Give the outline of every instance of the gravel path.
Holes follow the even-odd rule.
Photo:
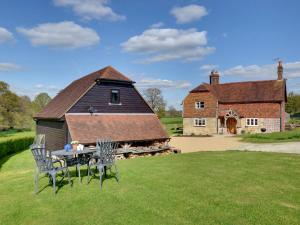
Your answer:
[[[170,143],[170,145],[175,147],[179,149],[184,153],[192,152],[205,151],[221,151],[228,150],[237,149],[241,143],[239,141],[240,139],[236,137],[232,136],[214,135],[216,136],[210,137],[172,137]]]
[[[288,153],[296,153],[300,154],[300,142],[271,143],[267,144],[260,144],[246,143],[240,142],[240,138],[234,136],[216,135],[212,137],[171,137],[170,145],[175,147],[179,149],[184,153],[192,152],[205,151],[223,151],[230,150],[251,151],[275,152]]]
[[[247,143],[243,143],[239,146],[237,150],[246,151],[256,151],[271,152],[290,153],[296,153],[300,154],[300,142],[288,142],[284,143],[277,143],[259,144]]]

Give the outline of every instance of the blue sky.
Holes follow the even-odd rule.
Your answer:
[[[0,0],[0,80],[8,82],[13,90],[20,94],[34,97],[38,92],[46,91],[52,96],[75,79],[106,66],[111,65],[137,82],[137,86],[141,91],[148,87],[158,87],[162,89],[168,104],[180,108],[181,102],[190,89],[203,82],[208,82],[208,75],[213,68],[220,72],[222,82],[270,79],[276,79],[276,57],[284,61],[284,75],[288,80],[288,91],[300,92],[300,30],[298,29],[300,2],[296,0],[292,1],[274,0],[247,1],[233,0],[222,1],[204,0],[155,0],[149,1],[129,0],[125,1],[117,0],[27,0],[26,3],[15,0]]]

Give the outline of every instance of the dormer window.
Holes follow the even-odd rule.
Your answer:
[[[111,99],[110,103],[113,104],[120,104],[120,91],[115,89],[111,90]]]
[[[198,109],[202,109],[206,106],[205,105],[203,101],[198,101],[200,102],[195,102],[195,108]]]

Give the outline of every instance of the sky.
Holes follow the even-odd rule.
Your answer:
[[[189,91],[203,82],[209,82],[210,70],[219,70],[221,83],[254,80],[277,79],[276,69],[278,59],[283,61],[284,77],[287,78],[288,90],[300,93],[300,31],[299,27],[300,15],[300,0],[229,0],[225,1],[211,0],[153,0],[149,1],[131,0],[124,1],[118,0],[25,0],[0,0],[0,80],[7,82],[15,93],[33,98],[37,93],[48,92],[52,97],[74,80],[106,66],[110,65],[135,81],[141,92],[148,87],[156,87],[161,89],[168,106],[174,106],[180,110],[182,101]]]

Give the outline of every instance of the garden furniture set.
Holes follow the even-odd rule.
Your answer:
[[[115,156],[118,143],[107,139],[105,140],[96,140],[96,147],[92,148],[85,147],[81,150],[67,150],[47,151],[45,148],[45,135],[38,135],[35,139],[34,143],[31,146],[31,151],[34,157],[36,163],[35,182],[35,193],[38,194],[38,183],[40,174],[44,174],[49,177],[49,183],[52,184],[54,193],[56,194],[56,178],[58,173],[61,172],[61,178],[62,176],[61,183],[66,176],[70,185],[71,185],[71,179],[69,169],[69,167],[75,166],[79,179],[80,184],[82,181],[80,171],[81,166],[86,165],[87,167],[87,177],[88,175],[87,183],[89,184],[91,180],[91,174],[93,177],[98,170],[99,172],[100,188],[102,190],[103,176],[106,176],[106,170],[109,169],[112,175],[112,169],[116,170],[115,171],[115,177],[118,183],[119,181],[119,173],[117,167],[115,163]],[[92,170],[94,167],[94,171]]]

